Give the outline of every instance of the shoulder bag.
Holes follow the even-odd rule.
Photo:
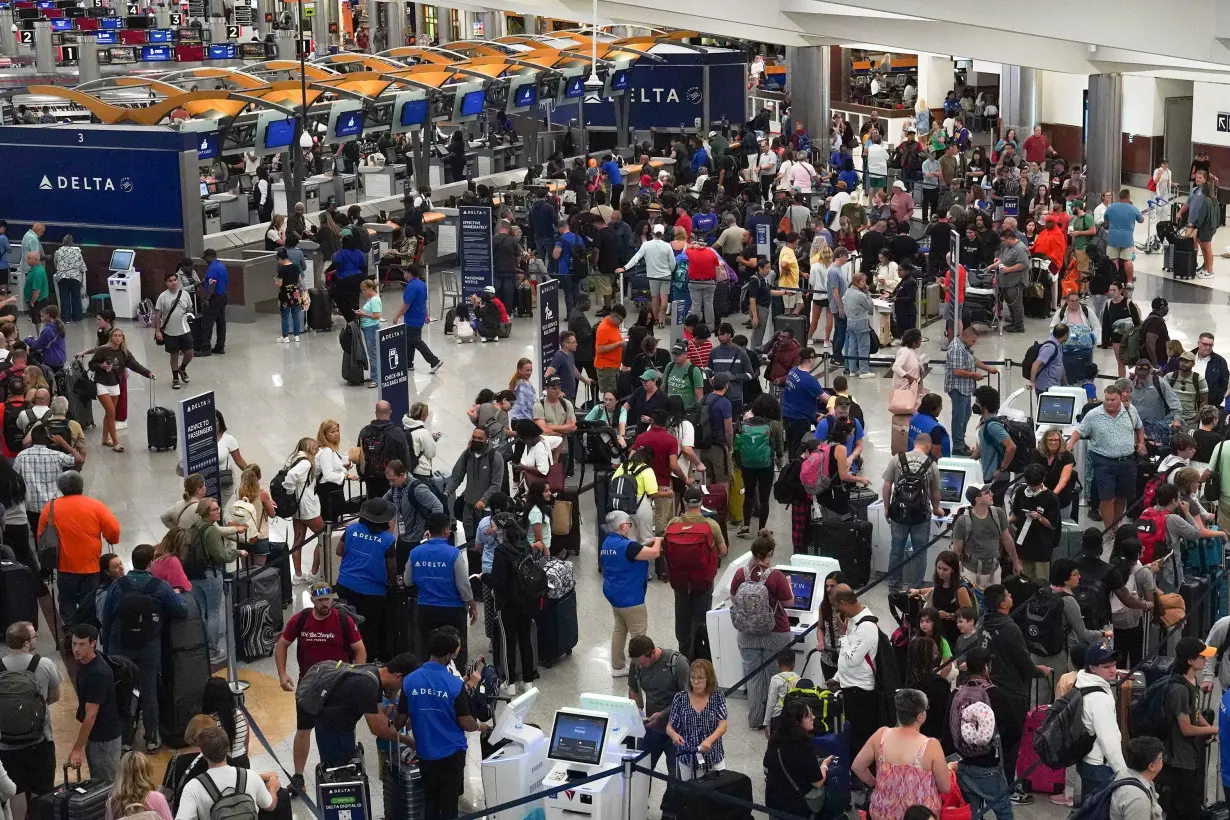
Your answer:
[[[810,784],[807,791],[803,791],[794,780],[784,763],[780,747],[777,750],[777,758],[783,774],[794,789],[801,794],[810,811],[816,815],[824,809],[826,801],[826,791],[823,786],[819,787]]]
[[[164,320],[160,325],[159,332],[155,337],[155,344],[162,347],[165,343],[165,339],[164,335],[170,320],[178,306],[183,295],[182,289],[177,292],[177,296]]]
[[[52,572],[58,570],[58,566],[60,554],[60,537],[54,519],[54,499],[49,503],[47,523],[43,533],[37,539],[37,545],[38,551],[37,560],[45,576],[49,576]]]

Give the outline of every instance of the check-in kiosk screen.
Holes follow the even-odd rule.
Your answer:
[[[1040,396],[1037,414],[1037,424],[1071,424],[1074,415],[1075,403],[1075,396],[1058,396],[1045,394]]]
[[[557,712],[549,747],[549,758],[586,765],[598,765],[601,761],[604,741],[608,725],[608,717],[575,714],[566,712]]]
[[[961,503],[964,497],[965,483],[968,475],[965,470],[940,469],[940,488],[941,502],[954,504]]]
[[[816,583],[816,573],[804,571],[784,571],[783,573],[790,582],[794,600],[789,609],[805,611],[810,611]]]

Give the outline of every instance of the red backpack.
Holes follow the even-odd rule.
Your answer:
[[[784,333],[779,333],[773,344],[769,357],[769,364],[765,376],[770,383],[782,383],[791,370],[799,363],[802,348],[797,341]]]
[[[1137,536],[1142,546],[1141,562],[1148,564],[1165,553],[1167,517],[1170,513],[1164,509],[1150,506],[1139,515],[1136,522]]]
[[[1143,497],[1143,505],[1146,510],[1153,506],[1157,488],[1163,483],[1170,481],[1171,476],[1178,470],[1188,465],[1181,463],[1177,463],[1164,473],[1159,473],[1152,478],[1148,480],[1144,488]]]
[[[686,521],[677,518],[667,525],[664,537],[664,551],[672,588],[689,591],[701,591],[712,588],[718,567],[718,557],[712,529],[707,521]]]

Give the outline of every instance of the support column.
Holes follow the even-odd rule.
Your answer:
[[[52,42],[52,35],[51,26],[48,20],[39,19],[35,21],[34,34],[35,66],[40,73],[53,73],[55,69],[55,49]]]
[[[162,29],[170,28],[170,9],[167,5],[159,3],[154,9],[157,28]]]
[[[82,31],[78,33],[77,41],[78,49],[78,80],[82,83],[94,81],[101,78],[97,41],[95,32]]]
[[[803,121],[818,155],[826,160],[830,153],[829,139],[831,114],[830,83],[830,46],[808,46],[804,47],[787,47],[786,52],[789,85],[792,103],[791,114],[793,121]]]
[[[1015,127],[1021,139],[1030,134],[1034,125],[1040,122],[1039,113],[1040,77],[1035,69],[1003,64],[1001,68],[1000,93],[1000,102],[1001,134],[1011,127]]]
[[[210,42],[215,43],[224,43],[228,42],[227,33],[227,25],[224,17],[220,16],[214,16],[209,18],[208,27],[210,34]]]
[[[11,30],[14,22],[12,9],[4,9],[0,11],[0,54],[10,57],[16,57],[18,52],[17,35]]]
[[[538,17],[535,15],[525,14],[523,16],[525,27],[525,35],[534,35],[538,34]]]
[[[918,97],[924,101],[929,109],[941,108],[947,92],[954,89],[954,64],[948,56],[918,55],[917,87]]]
[[[328,8],[333,0],[316,0],[314,12],[314,16],[307,21],[310,25],[312,38],[315,44],[316,53],[318,56],[328,54],[328,48],[330,41]]]
[[[367,24],[369,28],[369,37],[370,43],[369,50],[374,53],[378,50],[376,44],[376,32],[379,26],[380,8],[380,4],[379,0],[367,0],[366,4]]]
[[[298,56],[296,52],[297,31],[279,29],[273,32],[277,58],[283,60],[297,60]]]
[[[1088,87],[1088,129],[1085,148],[1087,191],[1116,191],[1122,186],[1121,126],[1123,91],[1123,76],[1118,73],[1090,75]]]
[[[387,47],[392,48],[406,45],[407,3],[403,0],[391,0],[386,7],[388,40]]]

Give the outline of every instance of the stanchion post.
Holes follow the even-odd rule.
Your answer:
[[[224,573],[224,609],[223,616],[225,620],[225,643],[227,663],[227,677],[228,685],[232,693],[242,698],[242,694],[251,685],[246,681],[240,680],[238,676],[237,660],[234,627],[234,576]]]
[[[331,548],[333,527],[331,521],[326,521],[317,539],[317,547],[321,555],[322,576],[331,587],[334,579],[333,569],[333,556]]]

